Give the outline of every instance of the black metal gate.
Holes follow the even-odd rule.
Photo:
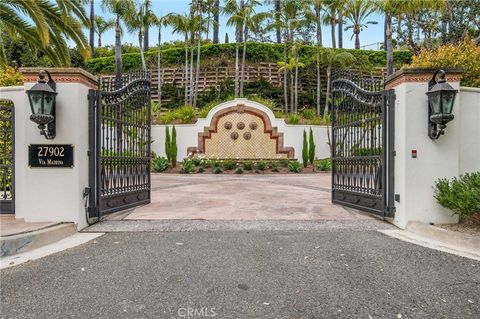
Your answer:
[[[333,72],[331,84],[333,105],[332,117],[332,202],[377,214],[382,217],[392,217],[394,213],[394,157],[394,109],[395,97],[394,90],[384,90],[382,78],[363,75],[359,72],[349,71]]]
[[[116,86],[105,85],[105,81],[100,80],[101,86],[100,91],[90,90],[89,95],[89,142],[90,146],[89,151],[90,187],[85,193],[89,195],[88,204],[89,217],[101,217],[110,213],[123,210],[150,202],[150,145],[151,141],[150,134],[150,72],[137,72],[133,75],[128,73],[128,81],[118,81]]]
[[[0,100],[0,214],[14,214],[14,187],[15,185],[14,180],[15,179],[14,166],[14,106],[12,102],[7,100]]]

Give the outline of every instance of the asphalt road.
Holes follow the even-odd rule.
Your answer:
[[[31,262],[1,271],[1,318],[338,318],[480,318],[480,262],[432,250],[393,239],[372,230],[360,231],[338,230],[293,232],[272,231],[160,232],[110,233],[84,245]]]

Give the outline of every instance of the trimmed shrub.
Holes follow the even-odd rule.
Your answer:
[[[171,162],[171,149],[170,151],[171,145],[171,140],[169,128],[170,127],[166,126],[165,143],[165,151],[168,162]]]
[[[303,142],[302,155],[303,165],[305,169],[308,165],[309,157],[309,151],[306,132],[304,129],[303,134]]]
[[[168,167],[169,163],[168,159],[164,157],[156,157],[152,162],[152,168],[154,172],[161,172],[165,171]]]
[[[177,163],[177,153],[176,134],[176,130],[175,126],[173,126],[172,131],[171,143],[170,147],[171,159],[172,166],[175,167]]]
[[[462,217],[480,216],[480,172],[473,173],[468,173],[457,178],[455,176],[452,180],[444,179],[440,179],[435,183],[434,190],[434,197],[440,205],[451,210],[456,214]]]
[[[310,164],[313,164],[315,157],[315,145],[314,141],[313,132],[311,128],[310,127],[309,138],[309,160]]]

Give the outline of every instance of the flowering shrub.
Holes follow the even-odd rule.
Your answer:
[[[476,46],[471,40],[470,38],[466,37],[462,42],[455,44],[446,44],[432,50],[427,50],[423,49],[418,55],[413,57],[410,66],[415,67],[427,67],[438,68],[457,67],[465,69],[461,82],[461,86],[480,87],[480,46]]]

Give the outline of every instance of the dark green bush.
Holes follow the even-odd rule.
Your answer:
[[[244,170],[248,170],[249,171],[253,169],[253,162],[251,161],[247,161],[249,160],[243,162],[243,168]]]
[[[439,204],[451,210],[456,214],[462,217],[467,217],[475,215],[480,215],[480,172],[476,172],[474,173],[468,173],[457,178],[455,176],[452,180],[444,179],[439,179],[434,186],[434,196]]]
[[[264,171],[266,167],[266,163],[263,161],[258,161],[255,166],[257,170]]]
[[[226,170],[230,170],[234,169],[237,165],[237,162],[233,160],[226,160],[223,165],[223,166]]]
[[[169,162],[167,158],[163,157],[156,157],[152,162],[152,168],[154,172],[161,172],[165,171],[168,167],[169,166]]]
[[[184,159],[182,163],[181,173],[189,174],[193,172],[195,167],[195,166],[192,160],[188,159]]]
[[[311,128],[310,127],[309,138],[309,160],[310,164],[313,164],[315,157],[315,149],[316,149],[314,141],[313,132]]]
[[[302,155],[302,159],[304,168],[306,168],[308,166],[309,156],[309,151],[307,137],[305,129],[303,132],[303,142]]]
[[[302,169],[301,166],[300,162],[296,161],[290,161],[288,165],[289,172],[300,173]]]
[[[321,159],[318,163],[318,164],[317,168],[321,171],[330,171],[332,168],[332,163],[330,158],[326,158],[328,159]]]
[[[241,167],[237,167],[235,171],[233,172],[236,174],[243,174],[244,171],[243,170]]]
[[[218,167],[213,167],[212,172],[215,174],[219,174],[223,173],[223,172],[222,168],[217,166]]]

